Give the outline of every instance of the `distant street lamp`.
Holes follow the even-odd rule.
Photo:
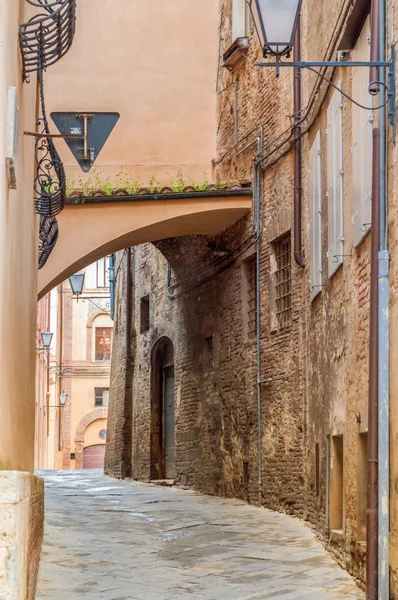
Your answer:
[[[75,274],[69,277],[69,281],[73,296],[78,301],[83,292],[84,283],[85,279],[85,272]],[[110,304],[109,302],[106,302],[105,306],[101,306],[92,300],[97,299],[106,300],[108,297],[100,296],[87,296],[85,295],[81,302],[89,301],[92,304],[98,309],[105,312],[109,312]]]
[[[37,351],[40,352],[48,351],[50,349],[51,343],[53,337],[53,333],[51,332],[41,332],[42,346],[41,348],[36,348]]]
[[[259,38],[262,46],[264,58],[269,54],[276,56],[289,55],[292,49],[293,44],[299,19],[302,0],[250,0],[250,7]]]
[[[77,300],[81,294],[83,290],[85,277],[85,273],[78,273],[73,275],[69,278],[69,280],[70,286],[72,290],[73,295],[77,297]]]
[[[62,408],[66,405],[67,397],[68,399],[68,394],[64,392],[62,392],[59,396],[59,401],[60,401],[59,405],[48,405],[47,408]]]

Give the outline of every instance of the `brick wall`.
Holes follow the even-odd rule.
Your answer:
[[[344,212],[344,263],[330,280],[327,275],[326,112],[331,92],[323,83],[307,111],[303,126],[308,131],[303,140],[303,210],[302,227],[305,268],[298,267],[291,256],[292,323],[283,329],[275,327],[275,284],[272,273],[274,240],[289,231],[293,248],[293,165],[289,125],[292,112],[292,72],[286,69],[277,80],[273,71],[252,66],[262,56],[255,36],[251,37],[246,61],[232,74],[220,69],[218,104],[218,141],[217,176],[219,182],[252,179],[260,124],[263,128],[260,261],[261,379],[271,380],[261,385],[262,505],[300,516],[311,522],[342,564],[354,575],[364,580],[366,548],[360,526],[363,509],[363,472],[367,470],[359,449],[367,428],[370,235],[355,249],[351,220],[353,213],[351,144],[352,140],[352,116],[350,103],[343,100]],[[251,215],[215,239],[197,237],[166,240],[134,248],[134,333],[132,469],[135,478],[146,480],[151,478],[151,351],[156,340],[165,335],[173,342],[175,353],[176,441],[176,481],[204,492],[241,498],[254,503],[259,501],[257,436],[258,430],[256,358],[256,341],[246,341],[244,329],[244,262],[256,249]],[[352,3],[308,0],[302,10],[302,58],[333,59]],[[311,303],[309,261],[308,152],[318,130],[321,134],[322,182],[322,252],[323,282],[321,293]],[[328,443],[336,436],[343,436],[343,523],[340,531],[326,532],[327,511],[326,498],[327,475],[333,476],[333,451],[330,474],[326,471]],[[231,39],[231,1],[222,2],[221,55],[227,49]],[[149,332],[139,334],[139,300],[150,293],[151,312]],[[120,417],[118,406],[126,400],[122,377],[111,396],[115,420]],[[303,73],[303,107],[307,106],[316,79],[312,74]],[[340,70],[335,76],[348,94],[353,93],[349,71]],[[122,284],[118,291],[117,305],[124,303]],[[121,367],[120,354],[115,354],[115,374]],[[167,263],[174,269],[168,286]],[[236,130],[240,141],[235,148]],[[122,265],[119,279],[124,278]]]

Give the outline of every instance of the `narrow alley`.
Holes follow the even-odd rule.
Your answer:
[[[363,599],[364,595],[356,586],[351,577],[335,563],[309,529],[297,519],[247,505],[240,501],[210,497],[195,492],[128,481],[111,480],[97,470],[39,473],[45,477],[46,495],[46,513],[45,536],[37,596],[38,600],[137,600],[174,600],[186,598],[213,600],[235,599],[246,600],[278,599],[283,600],[313,599],[322,600]]]

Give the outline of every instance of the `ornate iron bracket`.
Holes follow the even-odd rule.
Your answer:
[[[55,63],[68,52],[72,44],[75,32],[76,10],[76,0],[26,0],[30,5],[42,9],[42,12],[34,16],[30,20],[19,27],[19,40],[23,66],[22,71],[23,81],[28,82],[30,73],[47,69],[47,67]]]
[[[40,215],[39,228],[39,245],[38,268],[42,268],[45,264],[58,239],[58,225],[56,217],[63,209],[66,195],[66,181],[64,167],[53,142],[50,132],[45,108],[43,74],[47,67],[55,63],[67,53],[71,46],[74,38],[76,17],[76,0],[26,0],[30,5],[39,8],[41,12],[19,27],[19,39],[22,61],[22,73],[23,81],[29,82],[29,74],[37,71],[39,87],[41,111],[41,117],[36,121],[37,133],[27,133],[36,137],[35,144],[37,168],[37,173],[34,183],[34,201],[36,212]]]

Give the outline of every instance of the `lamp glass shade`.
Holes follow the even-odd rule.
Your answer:
[[[83,290],[85,275],[84,273],[79,273],[72,275],[69,279],[69,281],[73,294],[77,296],[81,295]]]
[[[53,333],[51,332],[42,332],[41,335],[42,340],[42,344],[45,349],[49,349],[50,348],[53,335]]]
[[[63,393],[61,393],[59,397],[60,401],[60,405],[63,406],[65,405],[67,400],[68,394],[67,395],[64,391]]]
[[[250,5],[253,17],[263,50],[264,54],[271,53],[278,55],[283,55],[290,51],[293,44],[298,22],[302,0],[250,0]]]

